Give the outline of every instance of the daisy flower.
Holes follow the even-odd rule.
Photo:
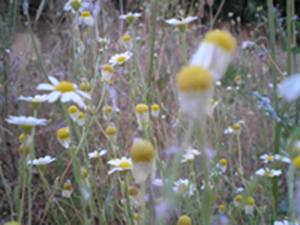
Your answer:
[[[299,223],[295,222],[294,223],[290,222],[287,220],[283,220],[281,221],[274,221],[274,225],[299,225]]]
[[[122,20],[126,20],[129,24],[132,24],[137,18],[141,17],[142,14],[140,13],[135,13],[129,12],[129,13],[121,15],[119,18]]]
[[[151,114],[153,118],[158,118],[159,116],[160,110],[160,106],[157,104],[152,104],[151,107]]]
[[[153,146],[152,143],[146,140],[140,139],[136,139],[132,145],[130,151],[131,158],[133,163],[132,172],[135,179],[136,183],[141,183],[145,182],[148,177],[152,174],[153,168],[153,160],[155,155],[155,151]]]
[[[133,45],[133,41],[131,36],[127,33],[127,34],[122,35],[120,39],[120,42],[124,48],[129,49],[131,49]]]
[[[209,114],[210,110],[210,100],[213,94],[213,82],[211,74],[207,70],[200,66],[190,65],[182,68],[178,73],[176,78],[178,93],[178,98],[181,112],[187,116],[191,117],[193,119],[203,119],[203,117]]]
[[[108,176],[109,175],[115,172],[127,171],[132,169],[132,162],[130,158],[123,157],[119,159],[113,159],[108,161],[108,164],[112,166],[114,167],[108,172]]]
[[[70,144],[71,144],[71,140],[70,131],[68,127],[63,127],[65,128],[61,128],[56,131],[56,137],[60,144],[65,148],[69,148]]]
[[[110,58],[109,63],[113,65],[113,66],[118,65],[122,65],[132,57],[132,53],[130,51],[126,51],[126,52],[118,54],[115,55]]]
[[[300,74],[295,74],[290,76],[279,84],[278,87],[278,95],[282,97],[284,99],[289,102],[291,102],[295,100],[299,97],[300,97]]]
[[[70,180],[67,180],[63,185],[62,196],[66,198],[70,198],[72,193],[73,193],[73,186]]]
[[[178,218],[177,225],[192,225],[192,219],[187,215],[182,215]]]
[[[222,173],[225,173],[227,169],[228,165],[228,160],[224,158],[223,158],[219,160],[218,167],[221,169]]]
[[[68,112],[70,117],[74,122],[77,121],[78,117],[79,111],[78,107],[76,105],[72,105],[68,107]]]
[[[265,155],[261,155],[259,158],[266,164],[272,162],[276,160],[276,161],[280,161],[285,163],[289,163],[292,161],[287,157],[282,155],[276,154],[275,155],[269,154],[263,154]]]
[[[256,171],[256,175],[261,176],[271,177],[270,178],[277,176],[276,177],[281,175],[282,173],[282,171],[280,170],[271,169],[267,168],[262,168]]]
[[[102,109],[103,116],[106,121],[110,121],[112,117],[112,114],[113,110],[111,106],[109,105],[104,105]]]
[[[47,95],[47,100],[49,103],[53,103],[59,99],[63,103],[68,102],[72,102],[76,103],[79,107],[84,108],[86,107],[83,98],[90,99],[90,95],[86,93],[81,91],[77,86],[77,85],[67,81],[59,81],[55,78],[53,76],[49,76],[49,81],[50,79],[51,84],[47,83],[43,83],[38,85],[37,88],[39,90],[51,91],[51,93]]]
[[[255,201],[253,197],[249,196],[248,198],[247,196],[246,202],[244,208],[245,213],[248,214],[248,215],[253,213],[255,206]]]
[[[199,150],[195,149],[192,148],[192,147],[188,147],[190,148],[186,149],[184,154],[183,155],[183,159],[180,161],[183,163],[190,162],[194,160],[196,156],[200,155],[201,154]]]
[[[184,32],[186,30],[187,24],[188,24],[196,20],[198,17],[189,16],[185,18],[176,19],[178,18],[173,18],[166,20],[166,23],[170,25],[176,26],[181,32]]]
[[[187,179],[180,179],[176,181],[175,180],[174,184],[173,188],[172,188],[174,192],[188,197],[192,196],[195,190],[195,188],[193,184]]]
[[[213,30],[206,33],[204,40],[200,44],[197,51],[192,57],[190,61],[190,65],[199,65],[210,72],[215,82],[216,81],[220,80],[225,73],[231,61],[233,53],[236,47],[236,40],[229,32],[220,30],[216,29],[218,30]]]
[[[56,160],[57,159],[48,155],[46,155],[46,156],[27,161],[27,165],[42,166],[48,165],[49,164]]]
[[[115,70],[112,65],[108,64],[104,64],[103,66],[102,64],[101,71],[102,76],[101,79],[102,81],[107,82],[111,81],[112,77],[113,73],[114,75]]]
[[[90,152],[88,154],[88,158],[91,159],[96,159],[101,157],[107,154],[107,150],[105,149],[101,150],[101,149],[97,150],[94,150],[96,151]]]
[[[77,12],[81,9],[82,5],[82,0],[70,0],[65,4],[64,9],[64,11],[72,11],[70,12],[75,13]]]
[[[137,104],[135,108],[135,112],[138,125],[138,129],[141,130],[146,126],[148,125],[149,121],[149,109],[148,105],[141,103],[139,104]]]
[[[15,116],[9,115],[7,119],[6,120],[8,123],[20,126],[23,130],[28,131],[30,131],[32,127],[39,126],[43,126],[47,125],[48,121],[46,119],[42,119],[33,117],[19,116]]]
[[[76,121],[79,126],[83,126],[85,124],[86,118],[86,114],[85,113],[80,111],[78,114],[78,117]]]
[[[242,203],[243,202],[243,198],[242,195],[239,194],[235,196],[233,202],[233,203],[235,207],[239,207]]]
[[[81,12],[78,20],[79,22],[79,24],[89,26],[93,26],[95,22],[93,17],[90,11],[84,10],[86,11],[83,11]]]
[[[37,95],[32,97],[30,96],[20,96],[18,99],[18,100],[27,102],[36,103],[41,103],[47,101],[47,95]]]

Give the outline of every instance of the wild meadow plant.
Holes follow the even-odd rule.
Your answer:
[[[278,18],[272,0],[268,0],[268,17],[261,16],[267,25],[269,37],[268,46],[262,43],[267,38],[239,41],[234,30],[241,19],[234,20],[231,13],[231,29],[215,29],[222,3],[215,16],[212,9],[214,1],[207,1],[210,19],[209,25],[199,29],[200,16],[186,15],[180,11],[175,18],[164,17],[163,10],[166,2],[155,0],[144,4],[144,11],[134,12],[114,16],[118,21],[111,21],[106,10],[109,3],[100,1],[68,0],[63,8],[71,34],[69,41],[71,49],[64,74],[53,74],[43,56],[37,52],[37,62],[42,79],[41,83],[30,81],[37,89],[29,96],[19,96],[18,102],[31,106],[32,116],[18,115],[6,115],[4,129],[18,150],[6,149],[5,154],[15,154],[18,159],[17,176],[12,179],[1,163],[0,176],[3,189],[1,207],[9,212],[0,219],[5,225],[38,224],[131,224],[223,225],[238,224],[276,224],[300,224],[300,215],[298,199],[300,195],[300,182],[297,177],[300,166],[299,98],[300,94],[300,76],[297,72],[297,53],[294,2],[287,3],[286,31],[287,66],[278,64],[276,34]],[[99,23],[112,25],[109,29],[116,31],[117,37],[110,36],[101,30]],[[28,10],[24,10],[30,32],[32,32],[32,23]],[[42,136],[43,130],[47,130],[46,135]]]

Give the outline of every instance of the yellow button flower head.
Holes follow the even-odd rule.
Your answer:
[[[105,134],[109,137],[112,137],[116,135],[117,131],[117,128],[111,125],[112,126],[108,126],[105,130]]]
[[[210,75],[206,70],[199,66],[186,66],[181,69],[177,75],[177,84],[179,91],[184,92],[207,91],[205,90],[207,90],[211,88],[212,84],[212,79]]]
[[[135,108],[136,116],[138,125],[138,129],[141,130],[149,124],[149,108],[146,104],[140,103],[141,104],[137,104]]]
[[[226,209],[226,205],[224,204],[220,204],[218,207],[220,213],[223,213],[221,214],[225,213]]]
[[[90,83],[86,81],[82,81],[80,84],[80,90],[86,92],[90,92],[92,88]]]
[[[70,3],[71,6],[74,11],[78,11],[80,9],[81,5],[81,1],[79,0],[72,0]]]
[[[154,148],[152,144],[148,141],[146,140],[140,139],[136,141],[135,141],[132,146],[130,152],[132,160],[134,163],[145,162],[149,162],[153,160],[154,156]]]
[[[113,110],[111,106],[109,105],[104,105],[102,109],[104,119],[107,121],[110,121],[112,116],[112,112]]]
[[[137,183],[139,184],[145,182],[148,177],[152,173],[153,169],[154,149],[153,145],[148,141],[146,140],[140,139],[136,139],[133,144],[130,150],[130,153],[133,164],[132,172],[136,182]]]
[[[122,36],[120,41],[123,46],[127,49],[131,49],[133,45],[132,41],[132,37],[128,34],[125,34]]]
[[[227,159],[223,158],[219,160],[219,164],[221,169],[223,173],[226,172],[228,163]]]
[[[88,172],[87,168],[83,167],[81,169],[81,175],[83,178],[87,178],[89,175],[89,170]]]
[[[70,144],[71,140],[70,135],[70,131],[68,127],[63,127],[65,128],[61,128],[56,131],[56,137],[60,143],[63,147],[68,148]]]
[[[248,198],[247,196],[245,207],[244,209],[246,214],[252,214],[254,210],[255,205],[255,201],[253,197],[249,196]]]
[[[157,118],[159,115],[160,110],[160,106],[157,104],[152,104],[151,107],[151,113],[152,117]]]
[[[293,165],[298,169],[300,169],[300,155],[296,156],[292,161]]]
[[[66,198],[70,198],[73,191],[73,186],[70,180],[67,180],[63,185],[62,196]]]
[[[83,126],[85,124],[86,116],[84,112],[79,112],[78,114],[78,118],[76,122],[77,122],[79,126]]]
[[[192,221],[190,217],[187,215],[183,215],[179,217],[177,223],[177,225],[192,225]]]
[[[241,206],[239,205],[242,203],[243,199],[242,195],[239,194],[235,196],[234,199],[234,203],[235,207]]]
[[[79,111],[78,107],[76,105],[72,105],[68,107],[68,112],[71,118],[74,122],[77,121],[78,117]]]
[[[128,188],[128,192],[129,196],[136,197],[138,195],[139,191],[139,189],[135,186],[131,186]]]
[[[211,43],[216,45],[224,50],[229,53],[231,53],[235,50],[236,46],[236,41],[235,39],[229,32],[216,29],[216,30],[209,31],[205,36],[204,41],[205,42]]]
[[[138,104],[137,104],[135,109],[136,111],[136,113],[144,113],[149,111],[149,109],[147,105],[142,103]]]

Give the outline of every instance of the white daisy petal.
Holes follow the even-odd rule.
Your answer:
[[[37,90],[39,90],[52,91],[56,88],[52,85],[47,83],[42,83],[37,86]]]
[[[47,98],[48,98],[48,102],[51,103],[55,102],[59,98],[61,94],[59,92],[53,91],[55,92],[50,93]]]
[[[59,81],[54,77],[52,76],[48,76],[48,78],[50,81],[54,86],[58,85]]]

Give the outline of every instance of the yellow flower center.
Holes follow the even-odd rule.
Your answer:
[[[266,159],[268,159],[266,160],[270,162],[273,161],[274,157],[272,155],[268,155]]]
[[[226,206],[224,204],[220,204],[219,207],[218,207],[220,212],[223,213],[226,211]]]
[[[66,182],[65,184],[64,182],[63,189],[67,191],[72,191],[73,190],[73,186],[72,186],[71,182]]]
[[[238,203],[241,203],[243,199],[241,195],[237,195],[236,197],[235,195],[234,201]]]
[[[91,13],[88,11],[83,11],[80,15],[80,17],[87,18],[87,17],[91,17]]]
[[[116,60],[117,62],[117,63],[121,64],[125,62],[126,61],[126,57],[122,55],[120,56],[118,56]]]
[[[153,111],[157,111],[160,110],[160,106],[157,104],[153,104],[151,107],[152,112]]]
[[[91,91],[91,87],[90,83],[85,81],[86,82],[81,82],[79,88],[80,86],[80,90],[86,92],[90,92]]]
[[[113,69],[112,65],[108,64],[104,64],[102,67],[102,70],[105,72],[109,73],[113,73],[114,71],[114,67]]]
[[[177,222],[177,225],[192,225],[192,221],[190,217],[186,215],[181,215],[183,216],[180,216]]]
[[[137,103],[135,110],[137,113],[143,113],[148,112],[149,109],[147,105],[142,103],[138,104]]]
[[[108,105],[105,105],[103,108],[103,112],[108,113],[112,113],[112,107]]]
[[[81,7],[81,3],[77,0],[73,0],[70,4],[72,8],[76,11],[78,11],[80,8]]]
[[[240,123],[235,123],[234,125],[233,123],[232,129],[235,131],[239,131],[241,127]]]
[[[89,174],[88,170],[84,167],[82,168],[81,169],[81,175],[83,178],[87,178],[89,175]]]
[[[128,34],[124,34],[121,39],[122,39],[122,41],[127,43],[131,41],[132,39],[130,35]]]
[[[135,18],[133,15],[130,15],[126,17],[127,22],[130,24],[133,22],[134,22]]]
[[[120,168],[123,169],[130,169],[131,168],[131,164],[130,163],[126,161],[124,161],[120,162],[121,163],[117,166]]]
[[[212,79],[210,75],[206,70],[199,66],[186,66],[181,69],[177,75],[177,85],[180,91],[184,92],[201,91],[208,90],[212,85]]]
[[[79,112],[78,117],[79,121],[80,120],[84,119],[85,115],[84,112]]]
[[[152,144],[149,141],[145,140],[139,140],[134,143],[133,144],[130,151],[131,157],[134,163],[135,162],[149,162],[153,160],[154,156],[154,148]]]
[[[298,155],[298,156],[294,158],[292,162],[293,162],[293,164],[296,168],[300,169],[300,155]]]
[[[62,93],[70,92],[74,92],[75,90],[75,86],[70,82],[66,81],[62,81],[60,82],[56,85],[55,90]]]
[[[179,31],[184,32],[186,30],[187,26],[186,24],[182,22],[182,23],[177,24],[177,29],[178,27]]]
[[[68,127],[64,127],[66,128],[61,128],[57,130],[56,135],[57,138],[63,140],[65,140],[69,138],[70,136],[70,132]]]
[[[216,29],[209,32],[205,35],[204,41],[210,43],[214,44],[226,51],[226,52],[231,53],[235,50],[236,46],[236,41],[235,39],[229,32]]]
[[[25,133],[21,133],[18,138],[19,142],[23,143],[24,142],[27,140],[28,136],[29,135]]]
[[[114,127],[110,126],[105,129],[105,134],[108,136],[112,136],[116,134],[117,133],[117,129]]]
[[[255,204],[255,201],[253,197],[248,197],[246,201],[247,205],[252,206],[256,205]]]
[[[219,162],[222,167],[228,166],[227,165],[228,162],[227,159],[224,159],[224,158],[219,161]]]
[[[73,105],[71,105],[68,109],[69,114],[73,115],[74,114],[78,112],[78,110],[77,106]]]

